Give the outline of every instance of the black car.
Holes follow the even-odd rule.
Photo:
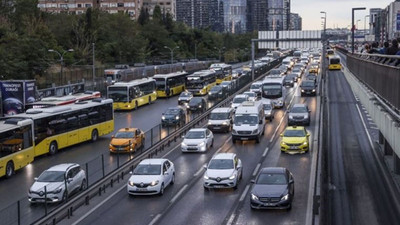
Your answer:
[[[184,124],[186,121],[186,114],[184,109],[178,106],[179,107],[170,107],[162,114],[161,123],[163,126],[166,125],[175,125]]]
[[[315,85],[317,82],[317,76],[314,74],[309,74],[311,73],[307,74],[305,78],[307,79],[305,80],[310,80],[314,81]]]
[[[212,87],[209,92],[208,97],[209,100],[213,100],[222,99],[226,97],[228,93],[226,88],[221,85],[217,85],[217,86]]]
[[[290,210],[291,208],[294,195],[294,181],[293,176],[286,168],[280,167],[269,167],[261,169],[261,170],[256,179],[251,181],[254,185],[250,193],[250,205],[252,209],[269,209],[273,208],[280,209],[285,209]]]
[[[295,82],[299,81],[298,80],[298,75],[295,73],[290,73],[285,76],[287,77],[291,77],[294,81]]]
[[[179,105],[187,103],[193,98],[193,94],[190,92],[182,92],[178,98],[178,103]]]
[[[316,96],[316,89],[317,85],[316,85],[315,81],[309,80],[303,80],[300,86],[301,90],[301,96],[308,95],[312,95]]]
[[[187,106],[187,109],[193,112],[198,111],[205,111],[207,106],[206,100],[204,98],[200,97],[193,97],[189,102]]]

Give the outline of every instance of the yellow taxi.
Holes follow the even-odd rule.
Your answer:
[[[139,148],[144,147],[145,140],[145,136],[144,132],[137,128],[122,128],[114,135],[112,137],[111,141],[109,145],[109,151],[112,153],[122,153],[133,152],[137,150]]]
[[[288,126],[285,130],[280,136],[282,137],[280,144],[282,153],[283,152],[292,153],[304,153],[308,151],[309,149],[309,137],[310,135],[303,126]]]
[[[314,73],[318,74],[319,66],[319,64],[317,63],[312,63],[309,68],[308,72],[310,73]]]

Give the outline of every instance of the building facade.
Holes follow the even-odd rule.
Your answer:
[[[248,16],[247,17],[248,31],[261,30],[265,31],[288,30],[290,29],[290,0],[248,0],[247,9]]]
[[[290,21],[289,30],[302,30],[302,18],[298,15],[300,14],[294,13],[290,13]]]
[[[267,28],[267,24],[268,0],[247,0],[247,23],[246,27],[249,32],[262,30],[264,31],[268,30]]]
[[[224,20],[223,16],[224,10],[224,0],[176,0],[176,20],[184,23],[193,28],[209,28],[215,31],[223,32],[224,28],[223,26]]]
[[[400,0],[390,3],[386,8],[386,22],[387,20],[386,26],[387,38],[390,40],[400,37]]]
[[[143,0],[143,7],[148,9],[149,15],[152,16],[153,14],[154,9],[156,5],[159,5],[163,14],[169,13],[175,21],[176,19],[176,0]]]
[[[223,18],[223,31],[233,33],[241,33],[246,31],[246,15],[247,1],[245,0],[226,0],[228,1],[222,2],[223,6],[222,16]]]

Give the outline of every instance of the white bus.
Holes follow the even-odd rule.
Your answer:
[[[261,92],[262,99],[269,99],[271,102],[274,108],[283,108],[285,104],[286,94],[286,89],[283,84],[284,77],[282,76],[268,76],[263,80],[262,89],[262,94]]]

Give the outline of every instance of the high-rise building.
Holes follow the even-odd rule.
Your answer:
[[[223,10],[224,4],[223,0],[176,0],[176,20],[184,23],[193,28],[210,28],[216,31],[223,31]]]
[[[381,33],[381,29],[382,13],[382,9],[378,8],[372,8],[370,9],[369,18],[369,34],[374,35],[375,37],[375,41],[380,41]]]
[[[94,7],[98,7],[102,10],[106,11],[109,13],[117,13],[121,12],[124,13],[128,13],[132,19],[137,19],[139,15],[142,4],[142,0],[38,0],[38,7],[43,11],[55,13],[60,13],[81,14],[85,13],[88,8]]]
[[[266,31],[283,30],[289,30],[290,26],[290,0],[248,0],[248,5],[247,14],[248,12],[247,21],[249,31],[260,30]]]
[[[238,33],[245,32],[246,30],[246,9],[247,1],[245,0],[230,0],[223,2],[223,9],[222,13],[223,23],[223,31],[228,32],[234,33]]]
[[[163,14],[170,13],[173,19],[176,20],[176,0],[143,0],[143,7],[147,8],[150,16],[154,15],[153,14],[154,9],[156,5],[159,5]]]
[[[290,13],[290,21],[289,30],[302,30],[302,18],[298,15],[300,14],[294,13]]]
[[[386,8],[386,22],[387,20],[386,26],[386,30],[388,39],[391,40],[400,37],[400,1],[398,0],[397,1],[390,3]]]
[[[261,30],[265,31],[268,30],[267,27],[267,20],[268,4],[268,0],[247,0],[247,30],[251,32],[252,31],[257,31]]]

